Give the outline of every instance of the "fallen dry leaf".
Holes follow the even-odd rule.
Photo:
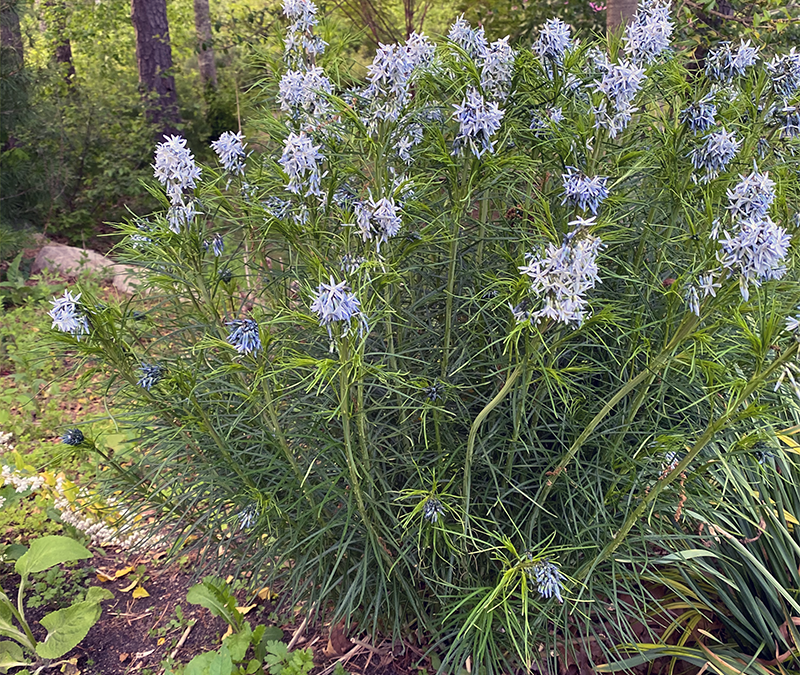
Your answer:
[[[327,644],[323,651],[328,658],[342,656],[352,648],[352,642],[346,636],[344,632],[344,619],[336,625],[332,627],[330,636]]]
[[[166,637],[162,637],[157,640],[157,645],[159,646],[163,645],[166,641]]]
[[[134,581],[124,588],[119,589],[122,592],[129,592],[133,590],[139,583],[140,579],[137,577]]]
[[[265,587],[258,591],[257,597],[262,600],[271,600],[277,598],[278,594],[273,592],[270,587]]]
[[[135,567],[131,566],[127,566],[114,572],[114,578],[119,579],[127,575],[135,570]]]
[[[102,582],[103,583],[107,582],[112,581],[116,578],[115,577],[105,573],[101,571],[97,571],[96,578],[97,576],[98,581]]]
[[[242,615],[246,615],[247,614],[255,608],[256,606],[254,603],[253,605],[247,606],[240,606],[236,607],[237,611],[239,611]]]
[[[120,653],[118,657],[120,662],[124,662],[129,656],[129,653]]]
[[[149,593],[143,586],[139,585],[133,590],[132,595],[133,598],[140,598],[149,597],[150,595]]]

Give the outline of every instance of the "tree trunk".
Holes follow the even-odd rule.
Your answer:
[[[607,0],[607,7],[606,26],[608,31],[614,31],[621,25],[627,24],[636,12],[638,4],[638,0]]]
[[[18,144],[13,131],[17,123],[26,116],[28,109],[26,79],[23,71],[24,65],[24,51],[19,18],[15,0],[0,0],[0,151],[10,150]],[[3,180],[2,199],[6,199],[13,189],[9,190],[7,182]],[[4,179],[11,176],[4,170],[0,175]]]
[[[204,87],[210,86],[216,89],[217,85],[217,77],[210,16],[209,0],[194,0],[194,14],[198,48],[198,56],[199,70]]]
[[[131,0],[131,16],[136,38],[136,51],[140,88],[144,96],[148,120],[158,128],[157,139],[162,141],[162,135],[178,133],[176,127],[180,122],[174,76],[171,71],[173,67],[166,7],[166,0]]]
[[[2,51],[3,69],[3,76],[12,75],[21,70],[24,62],[24,51],[19,18],[14,0],[0,0],[0,47]]]
[[[65,80],[69,88],[73,86],[76,72],[73,63],[71,45],[67,32],[67,8],[65,2],[57,0],[47,0],[44,4],[44,22],[53,39],[53,51],[55,60],[63,74]]]

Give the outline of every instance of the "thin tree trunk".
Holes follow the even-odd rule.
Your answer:
[[[50,32],[53,37],[53,47],[54,59],[60,67],[68,87],[73,87],[76,72],[73,63],[71,45],[67,32],[67,8],[65,2],[57,0],[47,0],[44,4],[44,20],[45,26]]]
[[[19,18],[15,0],[0,0],[0,150],[5,151],[17,146],[17,140],[14,134],[14,126],[27,112],[27,94],[24,73],[24,51]],[[4,182],[1,198],[5,199],[10,195]]]
[[[198,61],[200,74],[204,87],[210,86],[216,89],[217,85],[217,77],[210,16],[209,0],[194,0],[194,16],[198,47]]]
[[[146,98],[146,107],[148,120],[158,127],[157,139],[161,140],[161,135],[177,133],[176,127],[180,122],[174,76],[171,71],[173,66],[166,8],[166,0],[131,0],[131,16],[136,38],[136,55],[139,74],[140,89]]]
[[[19,18],[14,0],[0,0],[0,49],[2,49],[3,67],[3,75],[13,74],[22,69],[24,61],[24,51]]]
[[[616,29],[621,25],[627,24],[636,12],[638,4],[638,0],[607,0],[607,7],[606,26],[608,31],[612,31]]]

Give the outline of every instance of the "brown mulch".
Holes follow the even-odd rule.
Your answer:
[[[163,664],[173,654],[176,663],[187,663],[196,655],[219,647],[228,627],[225,621],[212,615],[207,609],[186,602],[187,590],[198,581],[192,574],[192,561],[184,559],[183,564],[164,565],[159,559],[159,554],[130,556],[126,551],[110,549],[96,552],[94,558],[82,562],[80,566],[92,568],[91,584],[112,590],[115,599],[103,602],[101,617],[78,647],[63,658],[73,660],[75,669],[68,667],[64,672],[83,675],[129,675],[135,673],[161,675],[164,671]],[[417,648],[397,645],[394,651],[388,643],[373,647],[365,636],[346,637],[339,627],[303,625],[299,610],[295,618],[284,617],[276,624],[273,603],[267,598],[255,600],[245,616],[253,628],[260,624],[280,627],[283,631],[283,642],[289,642],[297,634],[293,649],[312,648],[315,666],[312,675],[331,672],[336,661],[349,654],[343,665],[348,673],[366,675],[420,675],[431,671],[430,663]],[[25,611],[37,639],[44,639],[46,632],[37,622],[56,607],[44,606]],[[7,591],[16,596],[15,578],[0,579]],[[133,593],[138,586],[149,594],[145,597],[134,598]],[[180,604],[184,620],[178,621],[175,609]],[[243,606],[247,599],[242,592],[237,595]],[[195,622],[188,628],[190,619]]]

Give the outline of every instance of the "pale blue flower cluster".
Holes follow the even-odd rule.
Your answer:
[[[367,77],[369,84],[362,94],[372,101],[371,117],[375,120],[386,119],[394,121],[398,119],[401,111],[410,99],[412,76],[417,69],[421,69],[429,65],[434,55],[435,47],[427,37],[413,32],[405,44],[380,44],[372,63],[368,67]]]
[[[789,54],[774,57],[770,62],[766,64],[766,68],[771,78],[771,85],[777,94],[787,98],[793,95],[800,87],[800,54],[796,53],[796,48],[793,46]]]
[[[601,239],[583,231],[594,225],[594,217],[587,219],[578,219],[570,223],[574,228],[559,247],[548,243],[546,250],[537,254],[531,253],[526,255],[527,264],[518,268],[522,275],[527,275],[531,280],[531,292],[538,297],[544,297],[544,305],[540,310],[529,313],[522,307],[519,314],[532,322],[540,322],[543,318],[579,327],[586,317],[588,301],[582,296],[600,282],[597,256],[603,245]]]
[[[165,136],[165,141],[157,145],[155,154],[154,175],[164,186],[166,193],[171,205],[167,217],[170,227],[176,234],[180,232],[182,224],[188,226],[196,213],[194,202],[190,197],[187,201],[185,197],[186,192],[196,187],[196,181],[201,177],[201,171],[195,162],[193,154],[186,146],[186,139],[179,136]]]
[[[609,192],[607,186],[608,177],[602,176],[589,177],[574,167],[567,167],[567,173],[562,174],[562,178],[564,190],[562,204],[569,202],[577,206],[584,211],[588,210],[596,215],[600,205],[608,196]]]
[[[670,41],[674,27],[670,14],[669,4],[658,0],[642,0],[633,19],[626,28],[624,50],[627,56],[635,63],[649,64],[656,60],[660,54],[670,49]]]
[[[444,384],[441,382],[435,382],[429,386],[424,388],[423,390],[426,396],[429,401],[434,402],[444,397]]]
[[[318,315],[320,325],[326,327],[330,338],[332,339],[331,325],[335,322],[347,322],[347,327],[346,331],[350,329],[353,319],[357,319],[359,326],[359,335],[362,336],[368,329],[366,320],[361,311],[360,302],[351,291],[346,281],[336,283],[332,275],[329,284],[323,283],[319,285],[315,293],[310,309]]]
[[[534,563],[531,567],[526,570],[531,581],[536,585],[536,589],[542,599],[552,599],[554,596],[559,603],[563,603],[563,595],[564,589],[563,582],[565,578],[555,564],[546,559],[542,559]],[[527,558],[531,558],[530,553]]]
[[[724,269],[739,274],[740,288],[743,299],[748,301],[750,283],[759,286],[764,281],[781,278],[787,270],[783,262],[789,250],[791,237],[784,229],[773,222],[767,213],[775,197],[774,183],[766,173],[759,173],[755,167],[753,172],[747,176],[740,176],[740,181],[734,188],[727,191],[729,203],[728,208],[734,219],[733,235],[726,231],[720,237],[716,227],[711,237],[719,239],[721,250],[718,257]]]
[[[399,211],[399,207],[391,197],[385,197],[375,201],[371,198],[354,203],[355,224],[364,241],[375,241],[377,251],[380,252],[380,245],[398,234],[402,225],[402,221]]]
[[[468,21],[464,19],[463,13],[451,26],[448,34],[448,38],[464,50],[473,60],[482,54],[488,45],[483,27],[473,29]]]
[[[779,116],[781,123],[781,138],[794,138],[800,136],[800,105],[787,105],[780,111]]]
[[[716,291],[721,288],[721,284],[717,280],[720,270],[699,275],[697,284],[690,284],[687,288],[684,297],[690,310],[699,317],[701,313],[700,301],[708,296],[716,297]]]
[[[534,131],[537,136],[545,134],[550,131],[563,120],[563,113],[561,107],[547,107],[546,109],[534,111],[531,116],[530,130]]]
[[[496,103],[486,101],[482,95],[475,89],[470,87],[467,91],[464,99],[460,105],[454,105],[453,119],[459,123],[459,135],[454,139],[453,151],[454,155],[460,154],[465,147],[471,150],[475,157],[479,158],[486,152],[494,153],[494,142],[491,137],[499,130],[504,113]]]
[[[343,273],[350,275],[356,272],[366,260],[363,256],[355,256],[351,254],[346,254],[341,257],[340,264],[340,268]]]
[[[226,341],[234,347],[239,354],[257,354],[262,348],[262,344],[260,339],[258,323],[251,319],[238,319],[226,323],[231,329]]]
[[[786,273],[786,266],[782,263],[790,248],[791,237],[784,229],[773,222],[769,216],[746,219],[738,223],[738,229],[732,235],[725,231],[719,241],[721,246],[720,260],[724,268],[739,273],[741,295],[746,302],[749,298],[749,287],[751,283],[758,286],[764,281],[779,279]]]
[[[705,173],[701,180],[705,183],[718,176],[738,153],[743,141],[737,140],[734,132],[729,132],[724,128],[706,135],[704,144],[691,151],[690,156],[693,166],[697,169],[703,169]]]
[[[244,136],[242,132],[235,134],[229,130],[220,135],[219,139],[211,143],[211,146],[218,156],[223,166],[228,173],[232,175],[244,175],[245,171],[245,165],[244,161],[246,157],[245,149]]]
[[[400,159],[407,165],[411,165],[413,161],[411,152],[412,148],[421,143],[423,139],[423,128],[421,124],[414,122],[399,129],[395,135],[394,149]]]
[[[292,22],[288,28],[286,37],[284,41],[285,49],[285,58],[289,64],[302,67],[308,59],[312,61],[325,50],[326,44],[319,36],[314,35],[313,30],[318,23],[316,5],[310,0],[284,0],[283,12]]]
[[[224,241],[221,235],[216,232],[212,237],[210,244],[207,240],[203,241],[204,250],[208,251],[209,247],[211,248],[215,256],[217,257],[221,256],[224,250]]]
[[[291,215],[293,206],[291,200],[284,200],[274,196],[269,196],[262,204],[263,208],[269,215],[278,220],[283,220],[287,218]]]
[[[80,340],[81,336],[89,334],[89,324],[87,315],[82,309],[79,304],[81,293],[74,296],[66,289],[63,296],[59,298],[54,298],[51,302],[53,308],[47,313],[53,321],[52,328],[56,328],[62,332],[68,333]]]
[[[80,446],[84,441],[84,435],[81,430],[77,428],[73,428],[65,431],[61,438],[62,443],[71,446]]]
[[[722,42],[714,49],[709,52],[706,58],[706,74],[710,79],[720,82],[729,83],[736,77],[744,75],[747,68],[753,66],[758,59],[758,48],[751,46],[750,41],[746,40],[740,44],[735,50],[730,42]]]
[[[754,165],[754,171],[748,175],[740,175],[740,182],[732,189],[727,189],[728,209],[734,219],[762,218],[767,215],[770,207],[775,198],[775,183],[769,177],[768,173],[760,173]]]
[[[794,317],[790,316],[786,318],[786,329],[792,332],[796,332],[800,331],[800,315],[795,315]],[[796,309],[800,310],[800,306]]]
[[[288,70],[283,76],[279,84],[279,99],[281,110],[296,112],[301,111],[313,117],[320,117],[326,115],[330,109],[330,105],[324,94],[332,94],[333,86],[321,67],[311,67],[306,69]]]
[[[444,515],[445,511],[442,502],[438,499],[431,497],[429,497],[425,502],[423,506],[423,518],[431,523],[436,523],[440,517]]]
[[[595,84],[595,90],[602,93],[606,96],[597,107],[593,108],[596,128],[606,128],[613,139],[626,128],[636,110],[632,105],[635,96],[641,90],[645,75],[644,69],[633,63],[624,60],[616,64],[610,62],[603,56],[594,61],[603,74],[601,81]]]
[[[480,67],[480,73],[481,77],[480,84],[484,94],[500,100],[505,100],[510,90],[516,54],[509,44],[509,37],[507,36],[488,45],[479,55],[478,63]]]
[[[146,364],[142,364],[140,368],[140,375],[137,385],[148,391],[165,377],[165,370],[161,365]]]
[[[705,131],[714,126],[716,122],[715,117],[717,113],[717,107],[709,97],[705,97],[697,102],[689,104],[680,114],[680,120],[689,127],[692,132]]]
[[[258,504],[252,502],[239,512],[237,519],[238,519],[239,530],[252,528],[258,521],[260,510]]]
[[[539,57],[548,72],[550,63],[562,64],[565,53],[573,47],[571,36],[572,27],[557,18],[548,19],[540,31],[538,38],[532,45],[532,49]]]
[[[279,162],[290,180],[285,189],[293,193],[308,196],[314,195],[321,196],[322,192],[320,185],[322,175],[320,169],[320,163],[325,159],[319,151],[321,146],[315,146],[310,136],[303,131],[298,134],[291,133],[287,139]]]

